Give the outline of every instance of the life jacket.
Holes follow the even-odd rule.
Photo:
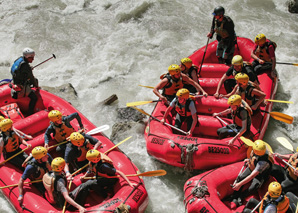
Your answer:
[[[101,175],[99,174],[104,174],[99,172],[99,170],[100,166],[104,163],[107,163],[111,165],[112,166],[113,166],[113,162],[106,154],[102,153],[101,154],[101,159],[98,163],[94,164],[93,165],[90,161],[91,170],[96,174],[96,177],[101,177]]]
[[[13,131],[10,131],[8,135],[3,132],[2,133],[1,132],[4,143],[4,151],[7,153],[13,152],[17,150],[20,147],[21,141],[20,137]]]
[[[291,156],[288,162],[291,165],[295,168],[297,168],[298,164],[298,152],[297,152]],[[296,181],[298,177],[294,174],[294,170],[289,166],[287,170],[288,170],[288,173],[291,178]]]
[[[21,65],[27,62],[24,59],[24,57],[20,57],[14,61],[14,63],[11,68],[11,73],[13,80],[14,84],[24,85],[27,82],[28,78],[28,73],[24,72],[20,72]]]
[[[249,169],[252,171],[254,170],[256,166],[259,161],[264,161],[268,162],[270,166],[268,170],[269,172],[274,162],[274,159],[271,153],[266,152],[264,155],[260,156],[254,154],[253,149],[250,154],[250,156],[248,164]]]
[[[274,200],[270,197],[269,192],[267,192],[261,202],[261,204],[259,208],[259,213],[263,213],[267,205],[268,206],[269,204],[273,204],[275,205],[277,209],[277,213],[286,213],[289,207],[289,198],[287,196],[283,195],[282,195],[275,200]]]
[[[230,17],[226,16],[225,15],[222,21],[223,22],[219,22],[218,20],[215,20],[215,26],[214,30],[221,38],[225,38],[229,37],[229,34],[227,30],[225,29],[224,28],[224,23],[225,25],[226,21],[230,21],[231,20]]]
[[[180,78],[176,80],[173,79],[169,73],[168,73],[162,78],[166,78],[168,79],[168,83],[163,89],[163,94],[165,95],[169,95],[171,96],[176,95],[177,91],[182,88],[183,88],[183,84],[182,77],[181,75]]]
[[[57,183],[60,178],[63,178],[67,184],[67,181],[64,175],[57,175],[51,171],[52,172],[47,172],[43,177],[43,184],[46,190],[45,196],[48,201],[53,205],[57,205],[60,208],[62,208],[64,204],[64,200],[65,200],[62,194],[62,193],[57,191]]]
[[[74,132],[75,131],[73,127],[68,127],[64,124],[66,123],[62,121],[62,124],[58,126],[57,126],[52,122],[50,122],[50,123],[55,130],[55,135],[54,137],[55,139],[58,143],[66,140],[66,138],[70,136],[70,134]]]
[[[273,45],[274,49],[275,50],[277,46],[275,42],[273,42],[268,39],[267,39],[265,43],[262,47],[258,46],[255,51],[255,55],[259,58],[265,61],[266,62],[270,62],[272,61],[269,54],[269,46]]]
[[[238,73],[244,73],[248,75],[246,68],[246,67],[252,65],[248,62],[243,62],[243,65],[240,71],[235,70],[234,65],[232,65],[233,70],[232,74],[234,78]]]
[[[250,108],[241,106],[239,106],[236,111],[233,111],[232,114],[233,119],[233,123],[240,127],[242,127],[242,119],[241,114],[242,110],[248,111],[246,112],[248,113],[247,120],[247,128],[245,129],[249,130],[251,125],[251,116],[252,112]]]
[[[80,162],[85,161],[86,159],[86,154],[88,151],[89,150],[93,148],[92,144],[90,143],[88,139],[87,138],[85,142],[84,142],[83,146],[79,147],[77,147],[73,145],[72,144],[72,148],[77,149],[78,149],[78,154],[77,161]]]
[[[179,103],[178,98],[177,99],[177,103],[176,101],[175,109],[177,112],[179,114],[184,117],[188,117],[191,116],[191,112],[189,108],[190,103],[193,101],[191,98],[187,99],[185,104],[184,106]]]
[[[32,159],[30,159],[27,163],[27,165],[30,165],[36,168],[36,172],[29,177],[31,181],[32,180],[37,180],[42,179],[43,175],[47,172],[49,172],[48,168],[50,168],[47,166],[51,166],[50,165],[48,161],[46,162],[39,163],[37,160],[32,157]]]
[[[250,82],[248,82],[248,84],[246,88],[244,89],[240,87],[238,87],[239,95],[241,96],[242,100],[245,100],[248,104],[250,106],[254,105],[256,103],[256,99],[255,96],[252,96],[252,92],[256,87]]]
[[[24,118],[24,117],[19,108],[17,104],[18,103],[13,103],[6,105],[2,107],[0,107],[0,111],[5,118],[9,118],[10,119],[14,122],[15,122],[19,120]]]
[[[198,67],[196,65],[192,65],[188,70],[186,73],[183,74],[185,74],[190,78],[193,80],[192,76],[192,72],[195,71],[196,75],[198,74]]]

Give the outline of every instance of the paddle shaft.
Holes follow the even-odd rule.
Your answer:
[[[294,63],[280,62],[276,62],[276,64],[290,65],[297,66],[298,66],[298,63]]]
[[[275,155],[280,159],[286,164],[294,170],[297,168],[294,167],[286,161],[280,157],[281,156]]]
[[[227,127],[234,131],[237,135],[238,133],[238,131],[233,128],[232,127],[228,125],[228,123],[224,121],[224,120],[217,116],[215,117],[226,125],[226,127]]]
[[[162,176],[166,174],[166,171],[164,170],[157,170],[153,171],[150,171],[142,173],[137,174],[133,174],[125,175],[127,177],[145,176],[147,177],[156,176]],[[106,178],[117,178],[121,176],[119,175],[115,176],[109,176]],[[85,179],[94,179],[97,177],[85,177]]]
[[[52,57],[51,57],[36,65],[31,69],[33,69],[46,62],[52,59],[53,58],[57,59],[55,58],[57,57],[53,54],[52,53]]]
[[[238,177],[242,174],[242,173],[246,165],[245,162],[241,169],[238,175],[233,184],[233,187],[237,182]]]
[[[131,138],[133,136],[131,136],[127,138],[117,144],[108,150],[103,153],[106,154],[113,150],[113,149],[117,147],[123,143]]]
[[[262,202],[262,199],[258,204],[251,212],[252,213],[253,213],[258,209]]]
[[[198,74],[200,74],[201,70],[204,60],[206,53],[210,38],[208,37],[206,46],[205,47],[205,48],[202,60]]]
[[[182,133],[186,135],[188,135],[188,133],[172,125],[165,122],[162,124],[164,124]],[[158,121],[162,123],[161,120],[160,120],[157,118],[151,115],[149,115],[149,116]]]
[[[14,155],[10,157],[4,161],[0,163],[0,165],[1,165],[5,163],[13,158],[27,150],[29,147],[26,147],[26,148],[22,150]]]

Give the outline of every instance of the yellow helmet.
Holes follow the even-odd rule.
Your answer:
[[[192,65],[192,60],[189,58],[183,58],[182,60],[181,58],[181,63],[187,67],[189,69]]]
[[[180,66],[176,64],[173,64],[168,67],[168,71],[170,74],[171,75],[179,74],[181,71],[181,70]]]
[[[47,156],[47,149],[41,146],[36,146],[38,147],[33,148],[32,152],[31,152],[33,157],[36,159],[40,159],[44,157],[46,154]]]
[[[241,55],[235,55],[232,60],[232,65],[241,65],[242,67],[243,63],[243,59]]]
[[[100,161],[101,159],[101,154],[98,150],[94,150],[92,149],[88,151],[86,155],[87,160],[92,161],[90,162],[96,163]]]
[[[238,73],[235,77],[235,79],[236,81],[246,85],[247,84],[249,80],[249,76],[247,74],[243,73]]]
[[[66,164],[64,159],[60,157],[56,157],[55,160],[54,158],[51,164],[52,170],[56,172],[60,172],[64,169],[65,165]]]
[[[177,97],[180,98],[188,99],[190,94],[189,90],[184,88],[180,89],[179,89],[176,94]]]
[[[231,96],[230,96],[227,103],[231,106],[231,105],[235,105],[239,106],[240,105],[242,100],[241,96],[237,95],[233,95]]]
[[[48,115],[48,118],[53,122],[55,122],[61,119],[62,117],[62,113],[60,111],[56,110],[51,110]]]
[[[0,116],[0,121],[4,120],[5,118],[2,116]]]
[[[255,38],[255,43],[258,45],[263,45],[266,41],[266,36],[263,34],[258,34]]]
[[[259,139],[255,141],[253,147],[253,151],[256,155],[261,156],[265,154],[266,152],[266,144],[261,140]]]
[[[1,130],[4,132],[5,132],[11,129],[13,124],[12,120],[10,119],[3,119],[0,123]]]
[[[81,147],[79,146],[83,146],[85,139],[83,135],[78,132],[73,132],[72,134],[71,132],[70,139],[71,143],[76,146]]]
[[[270,197],[274,198],[278,198],[281,194],[282,193],[282,189],[281,184],[275,181],[276,182],[271,182],[268,188],[268,190]]]

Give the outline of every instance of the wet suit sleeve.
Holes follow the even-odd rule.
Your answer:
[[[27,165],[24,172],[22,176],[22,179],[25,180],[28,178],[29,178],[30,175],[36,172],[36,168],[31,165]]]
[[[191,113],[191,115],[195,114],[197,111],[195,106],[194,101],[190,101],[192,102],[189,104],[189,109]]]
[[[63,193],[63,192],[67,192],[66,184],[64,180],[61,178],[57,181],[57,191]]]
[[[227,70],[226,75],[227,76],[231,76],[233,73],[233,66],[232,66]]]
[[[98,142],[98,139],[95,138],[87,134],[81,134],[87,139],[88,139],[91,144],[94,145]]]
[[[34,76],[31,68],[29,64],[27,63],[23,63],[21,66],[21,70],[26,72],[27,74],[28,72],[28,78],[30,82],[30,85],[31,83],[34,87],[38,87],[38,85],[37,81]]]
[[[85,128],[84,127],[82,123],[81,119],[78,113],[76,112],[74,113],[73,113],[68,116],[64,117],[65,126],[66,124],[68,127],[72,127],[71,126],[70,122],[74,119],[76,119],[78,122],[81,129]]]
[[[68,143],[66,147],[64,156],[65,162],[69,164],[75,161],[76,157],[74,147],[73,148],[71,143]]]
[[[52,132],[53,136],[55,136],[55,132],[52,126],[50,125],[47,129],[44,135],[44,140],[45,144],[48,144],[50,139],[51,139],[51,134]]]
[[[110,176],[114,176],[116,173],[116,169],[114,167],[107,163],[103,163],[101,166],[101,173],[106,174]]]

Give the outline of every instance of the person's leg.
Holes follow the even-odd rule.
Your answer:
[[[286,172],[284,168],[284,167],[277,165],[278,164],[273,164],[270,174],[272,176],[276,179],[277,182],[282,183],[286,178]]]
[[[217,132],[217,133],[219,137],[219,139],[227,138],[228,137],[232,137],[236,135],[237,133],[237,129],[233,128],[236,127],[232,124],[230,124],[226,126],[218,129]]]
[[[29,95],[27,96],[30,98],[29,107],[28,114],[30,115],[34,114],[34,110],[36,103],[38,99],[34,91],[31,91]]]
[[[295,181],[286,176],[285,180],[281,182],[281,185],[284,192],[292,192],[297,195],[298,195],[298,181]]]
[[[223,40],[219,41],[217,46],[216,55],[220,64],[223,64],[224,63],[223,56],[223,41],[221,41]]]

